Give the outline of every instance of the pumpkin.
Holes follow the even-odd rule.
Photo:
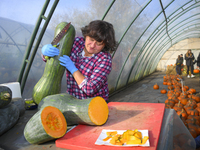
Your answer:
[[[14,126],[17,122],[19,118],[20,113],[18,107],[15,105],[10,103],[10,104],[0,109],[0,135],[1,135],[7,131]]]
[[[31,144],[38,144],[42,143],[55,139],[59,138],[65,135],[65,134],[67,130],[67,123],[65,118],[61,111],[55,107],[50,106],[44,107],[46,108],[41,109],[33,115],[27,123],[24,129],[24,136],[27,141]]]
[[[189,123],[188,124],[188,128],[190,129],[194,129],[197,133],[198,136],[200,133],[200,126],[196,124],[196,120],[193,121],[195,122]]]
[[[179,109],[181,111],[183,109],[183,105],[181,105],[180,101],[174,105],[173,109],[177,112]]]
[[[198,135],[195,129],[191,128],[189,128],[189,130],[190,134],[194,137],[192,138],[196,138]]]
[[[82,100],[78,99],[75,97],[69,94],[65,93],[60,93],[62,94],[57,94],[48,96],[43,99],[38,106],[39,110],[40,109],[47,106],[53,106],[58,108],[64,115],[69,126],[70,125],[78,124],[97,125],[102,125],[107,121],[109,112],[108,106],[106,102],[103,98],[98,96],[96,97],[86,99]]]
[[[191,88],[187,91],[191,94],[195,94],[196,92],[197,91],[193,88]]]
[[[165,81],[163,81],[163,85],[167,85],[167,82]]]
[[[0,108],[2,108],[6,106],[11,102],[12,98],[12,92],[10,88],[6,86],[0,86]]]
[[[194,73],[196,74],[200,72],[199,69],[194,69],[193,72]]]
[[[71,50],[75,36],[75,30],[73,26],[71,24],[70,26],[64,37],[59,41],[60,45],[58,48],[60,51],[59,55],[54,57],[49,58],[46,63],[45,69],[43,74],[39,81],[38,81],[34,87],[32,94],[32,98],[36,104],[40,104],[38,103],[46,96],[60,93],[61,89],[61,86],[62,78],[66,68],[64,66],[60,65],[60,61],[59,60],[60,56],[67,55],[69,56],[71,52]],[[58,24],[55,30],[55,36],[60,32],[67,23],[65,22],[60,22],[62,23]]]
[[[194,95],[192,95],[192,99],[194,99],[197,103],[200,102],[200,95],[198,94]]]
[[[181,110],[179,110],[176,112],[178,116],[182,116],[183,118],[187,119],[188,116],[186,111],[183,109]]]
[[[161,94],[166,94],[167,92],[167,90],[163,89],[159,92],[161,92]]]
[[[159,85],[157,83],[152,87],[156,90],[159,89]]]

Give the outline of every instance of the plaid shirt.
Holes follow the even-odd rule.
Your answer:
[[[109,52],[100,52],[90,57],[83,57],[82,54],[83,48],[84,50],[85,43],[84,39],[81,37],[76,37],[72,48],[70,57],[71,59],[74,63],[76,67],[85,77],[85,78],[82,83],[78,86],[78,85],[72,75],[68,70],[66,71],[67,85],[67,91],[69,94],[74,96],[79,99],[85,99],[93,97],[100,96],[106,100],[108,100],[109,92],[108,88],[107,77],[111,71],[112,63],[112,58]]]

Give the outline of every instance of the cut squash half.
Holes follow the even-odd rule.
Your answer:
[[[48,106],[44,108],[35,113],[30,119],[27,123],[24,130],[24,136],[27,141],[32,144],[38,144],[42,143],[55,139],[59,138],[65,135],[65,134],[67,130],[67,123],[65,118],[61,111],[57,108],[52,106]]]
[[[39,109],[41,109],[47,106],[53,106],[59,109],[63,114],[64,115],[68,125],[86,124],[87,125],[103,125],[107,121],[109,113],[109,109],[107,104],[105,100],[102,97],[98,96],[86,99],[81,100],[67,93],[60,93],[62,94],[57,94],[48,96],[43,99],[42,100],[38,106]]]
[[[62,113],[58,108],[50,106],[48,106],[44,108],[41,114],[41,118],[44,129],[48,135],[55,138],[59,138],[63,136],[66,132],[67,128],[67,124],[65,118]]]

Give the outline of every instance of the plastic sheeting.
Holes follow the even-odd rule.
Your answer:
[[[179,116],[177,114],[174,109],[165,109],[164,117],[163,118],[162,127],[161,131],[158,145],[157,149],[160,150],[170,150],[174,149],[174,150],[178,149],[185,150],[195,150],[196,148],[196,144],[194,139],[192,136],[189,131],[183,123]]]

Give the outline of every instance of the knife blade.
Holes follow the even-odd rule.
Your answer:
[[[53,40],[52,43],[51,41],[52,46],[57,47],[57,45],[62,38],[65,34],[70,26],[71,22],[69,22],[58,34]]]

